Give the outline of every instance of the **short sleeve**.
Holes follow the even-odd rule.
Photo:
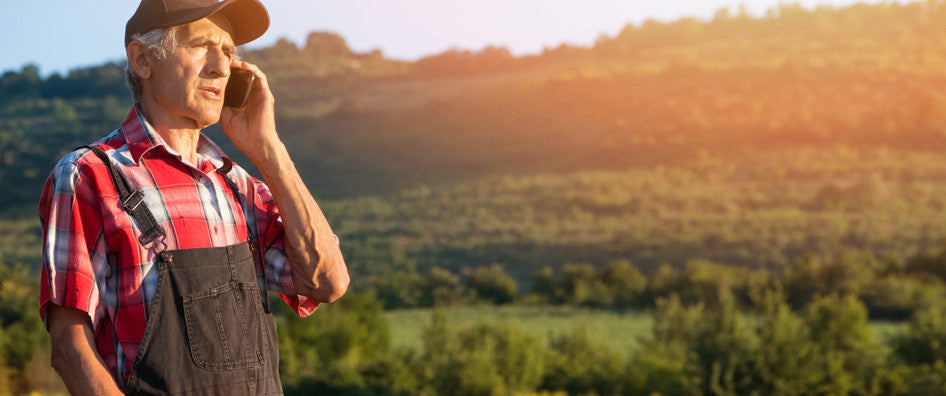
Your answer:
[[[43,242],[39,312],[45,323],[47,307],[50,303],[65,307],[76,308],[89,314],[93,327],[97,329],[106,308],[100,304],[100,289],[104,287],[104,279],[108,270],[107,261],[103,254],[96,257],[97,248],[104,245],[100,211],[92,198],[95,193],[95,186],[76,164],[80,155],[75,152],[60,161],[47,180],[39,203],[40,219],[42,224]]]
[[[292,307],[299,316],[304,317],[309,315],[315,311],[319,304],[317,301],[296,293],[292,278],[292,267],[286,256],[284,241],[284,228],[273,198],[267,186],[261,181],[253,179],[253,187],[255,191],[257,204],[256,208],[257,222],[263,255],[264,271],[267,289],[277,293],[283,301]]]

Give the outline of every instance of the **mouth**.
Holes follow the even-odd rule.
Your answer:
[[[199,90],[206,93],[211,96],[215,98],[219,98],[221,95],[222,90],[220,88],[213,86],[200,86]]]

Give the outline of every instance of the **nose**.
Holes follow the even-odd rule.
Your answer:
[[[215,78],[220,77],[228,77],[230,74],[230,69],[231,59],[222,48],[215,46],[208,50],[207,59],[207,73]]]

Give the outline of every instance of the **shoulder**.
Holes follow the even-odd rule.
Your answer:
[[[81,183],[94,178],[99,171],[106,170],[104,162],[88,147],[84,146],[72,150],[59,160],[50,173],[49,178],[50,184],[56,187],[57,192],[74,192]],[[120,156],[120,148],[112,145],[119,131],[117,130],[104,138],[89,145],[101,148],[110,157]]]

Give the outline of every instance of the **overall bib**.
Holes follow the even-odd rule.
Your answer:
[[[278,368],[279,360],[274,317],[268,311],[258,286],[251,242],[247,242],[221,247],[166,250],[159,254],[157,287],[143,337],[124,390],[126,394],[143,395],[185,394],[192,395],[282,395]],[[125,211],[134,217],[142,231],[139,242],[146,245],[165,233],[157,225],[140,192],[131,188],[103,151],[97,147],[88,146],[108,167]],[[242,202],[235,185],[224,177],[238,201]]]

